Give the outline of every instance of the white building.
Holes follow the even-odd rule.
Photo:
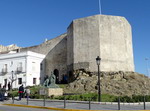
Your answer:
[[[0,85],[3,86],[5,85],[7,89],[9,81],[11,83],[13,79],[14,81],[12,85],[13,88],[18,88],[22,83],[25,86],[31,86],[40,84],[40,80],[41,76],[44,76],[44,61],[45,55],[29,51],[23,52],[16,52],[12,51],[6,54],[0,54]]]

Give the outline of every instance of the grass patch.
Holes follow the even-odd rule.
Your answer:
[[[89,93],[85,94],[73,95],[66,95],[65,98],[66,96],[66,100],[71,100],[86,101],[90,101],[88,100],[94,101],[98,101],[98,94],[94,93]],[[102,100],[102,102],[112,102],[116,100],[116,96],[114,96],[106,94],[102,94],[101,96]],[[64,98],[64,96],[59,96],[54,98],[55,99],[63,100]]]
[[[88,100],[94,101],[98,101],[98,94],[96,93],[87,93],[83,94],[79,94],[65,95],[66,100],[70,100],[85,101],[90,101]],[[143,102],[144,98],[144,96],[142,95],[133,95],[131,96],[120,96],[120,102]],[[43,86],[31,86],[33,87],[29,87],[29,88],[31,92],[30,98],[35,99],[43,99],[43,96],[39,94],[40,88]],[[101,97],[101,101],[104,102],[117,102],[119,97],[117,96],[115,96],[107,94],[102,94]],[[18,89],[13,89],[13,91],[9,91],[9,95],[10,97],[14,96],[15,97],[19,95],[18,93]],[[54,95],[50,97],[47,97],[47,99],[53,99],[64,100],[64,96],[54,96]],[[146,102],[150,102],[150,95],[146,95],[145,98]],[[65,84],[59,84],[60,88],[63,88],[67,85]]]

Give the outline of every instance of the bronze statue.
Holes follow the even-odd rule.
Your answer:
[[[48,87],[49,85],[49,77],[47,77],[43,84],[43,86]]]
[[[49,76],[44,82],[43,85],[44,86],[48,88],[59,88],[59,86],[55,84],[56,80],[56,79],[55,75],[51,72],[50,78]]]
[[[51,72],[50,79],[50,84],[55,84],[56,83],[56,79],[55,75]]]

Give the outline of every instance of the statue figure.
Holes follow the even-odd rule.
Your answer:
[[[50,82],[49,88],[59,88],[59,86],[55,84],[56,82],[56,77],[53,73],[52,71],[51,74],[49,78]]]
[[[56,83],[56,79],[55,75],[51,72],[50,79],[50,84],[55,84]]]
[[[47,75],[43,84],[43,86],[48,87],[49,85],[49,79],[48,75]]]
[[[51,73],[50,77],[47,77],[43,84],[43,86],[47,87],[48,88],[59,88],[59,86],[55,84],[56,80],[56,79],[55,75],[51,72]]]

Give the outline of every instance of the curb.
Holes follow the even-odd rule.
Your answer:
[[[69,109],[55,108],[50,107],[38,106],[25,105],[15,104],[4,104],[2,105],[12,106],[25,107],[34,108],[47,109],[55,110],[62,111],[107,111],[105,110],[87,110],[73,109]],[[109,109],[109,111],[110,111],[110,110]]]
[[[2,105],[12,106],[25,107],[33,108],[46,109],[56,110],[61,111],[119,111],[117,110],[86,110],[74,109],[70,109],[56,108],[51,107],[37,106],[26,105],[14,104],[4,104]],[[120,110],[123,111],[150,111],[150,110]]]

